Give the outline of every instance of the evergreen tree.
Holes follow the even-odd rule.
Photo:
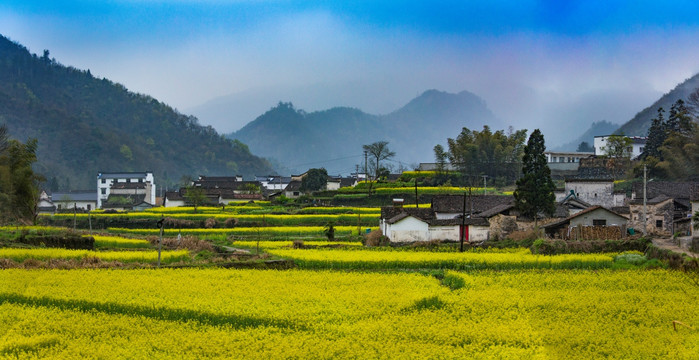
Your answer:
[[[659,160],[662,160],[660,149],[667,137],[666,125],[663,114],[665,111],[661,106],[658,110],[658,114],[656,118],[652,119],[652,124],[648,131],[647,140],[642,156],[644,160],[651,156]]]
[[[578,145],[576,152],[594,152],[594,147],[591,146],[588,142],[584,141]]]
[[[684,101],[682,99],[678,99],[671,107],[666,127],[668,133],[674,132],[684,136],[690,136],[694,125],[692,119],[689,109],[684,105]]]
[[[33,139],[28,140],[26,144],[9,138],[6,128],[3,124],[0,128],[0,222],[29,223],[34,223],[36,219],[39,194],[38,184],[44,179],[39,175],[34,173],[32,166],[36,161],[37,140]]]
[[[435,155],[436,169],[438,175],[442,175],[446,169],[446,164],[448,155],[445,151],[441,144],[439,144],[434,146],[433,150]]]
[[[517,187],[514,193],[516,203],[516,207],[524,216],[533,217],[537,223],[539,213],[543,213],[550,216],[555,212],[555,198],[554,194],[555,186],[551,178],[549,169],[546,158],[544,154],[545,148],[544,136],[537,128],[530,136],[524,151],[522,170],[523,175],[517,182]]]
[[[300,190],[304,192],[311,191],[318,191],[324,189],[327,183],[328,175],[326,169],[322,168],[313,168],[315,169],[310,169],[302,179],[301,183]]]

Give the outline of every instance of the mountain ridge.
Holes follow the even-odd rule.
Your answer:
[[[230,138],[245,142],[254,153],[288,164],[292,170],[299,171],[305,170],[294,165],[309,164],[324,165],[330,173],[347,173],[355,171],[357,165],[363,165],[362,145],[382,140],[389,141],[389,148],[397,153],[392,165],[396,168],[401,167],[406,168],[415,164],[404,161],[432,162],[433,156],[432,148],[438,144],[445,144],[448,137],[456,137],[463,127],[479,130],[484,125],[498,127],[501,123],[490,110],[482,99],[470,92],[464,91],[454,94],[432,89],[424,92],[401,107],[384,115],[368,114],[357,108],[339,107],[308,113],[294,108],[293,104],[281,102],[239,130],[229,134]],[[285,121],[293,121],[299,129],[288,128],[289,132],[280,137],[276,132],[281,128],[286,128]],[[330,160],[345,157],[351,158],[342,160]]]
[[[131,92],[122,85],[109,80],[96,78],[89,72],[62,65],[49,57],[48,49],[41,57],[31,53],[23,46],[0,35],[0,122],[7,124],[11,136],[23,141],[30,137],[38,139],[36,171],[45,175],[52,187],[67,190],[79,188],[88,189],[96,186],[97,171],[154,171],[157,183],[163,188],[178,183],[181,176],[242,174],[250,177],[256,173],[273,171],[268,162],[251,154],[245,144],[225,139],[212,128],[199,125],[195,117],[181,114],[169,106],[149,96]]]
[[[667,113],[670,109],[671,105],[679,99],[686,101],[689,94],[699,87],[699,73],[685,80],[652,104],[639,112],[631,119],[622,125],[615,133],[630,136],[646,136],[651,124],[652,119],[656,117],[658,108],[662,107]]]

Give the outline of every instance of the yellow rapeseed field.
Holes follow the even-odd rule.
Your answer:
[[[30,249],[20,248],[0,248],[0,259],[5,258],[20,262],[29,259],[43,260],[56,259],[80,259],[92,257],[107,261],[134,262],[139,262],[150,263],[157,262],[157,251],[102,251],[76,250],[52,248],[34,248]],[[174,251],[162,251],[160,260],[164,263],[186,260],[189,256],[188,250],[176,250]]]
[[[258,234],[263,235],[318,235],[323,236],[325,227],[321,226],[277,226],[275,227],[246,227],[224,228],[217,228],[207,229],[203,228],[189,229],[165,229],[164,234],[168,236],[177,236],[177,234],[196,235],[200,236],[210,234],[243,235],[254,235]],[[108,231],[112,233],[155,235],[159,234],[160,229],[137,229],[115,228],[109,228]],[[335,226],[335,235],[357,235],[357,226]],[[373,230],[379,227],[375,227],[364,226],[360,229],[363,231],[368,228]]]
[[[417,274],[342,272],[294,270],[278,271],[208,269],[152,270],[10,270],[0,271],[0,357],[12,359],[81,359],[85,358],[128,359],[377,359],[695,359],[699,351],[699,314],[699,289],[682,274],[663,270],[643,271],[514,271],[461,273],[448,271],[445,276],[462,284],[455,291],[441,285],[436,278]],[[679,326],[674,331],[673,320],[691,327]]]
[[[293,241],[249,241],[237,240],[232,243],[232,247],[237,247],[254,248],[258,246],[262,249],[272,249],[291,248],[293,244]],[[360,242],[334,241],[303,241],[303,245],[312,247],[323,246],[341,246],[345,247],[350,246],[359,248],[364,245]]]
[[[122,248],[146,248],[150,247],[150,242],[146,240],[140,239],[133,239],[121,237],[114,236],[94,235],[93,237],[95,240],[95,246],[99,247]]]
[[[522,249],[515,252],[503,252],[499,251],[491,252],[429,252],[360,250],[352,251],[337,251],[321,249],[289,249],[277,248],[267,251],[272,254],[280,257],[293,259],[297,265],[303,268],[366,269],[413,269],[417,268],[438,269],[566,269],[574,268],[593,269],[611,267],[613,263],[613,254],[569,254],[549,256],[541,255],[534,255],[527,249]]]

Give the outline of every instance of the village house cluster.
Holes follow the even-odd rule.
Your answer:
[[[201,190],[205,199],[203,204],[216,206],[225,205],[234,201],[271,199],[283,195],[288,198],[295,199],[305,194],[300,188],[302,180],[308,173],[286,177],[275,175],[257,176],[251,181],[243,180],[243,176],[200,176],[186,187],[182,187],[176,191],[165,191],[162,196],[157,196],[153,171],[143,172],[100,172],[97,176],[97,191],[75,191],[46,193],[42,192],[38,205],[39,213],[52,213],[66,211],[76,211],[83,212],[98,209],[120,211],[139,211],[156,206],[174,207],[192,205],[186,196],[187,190],[192,188]],[[354,177],[328,176],[325,190],[336,190],[342,187],[355,186],[358,180],[364,178],[363,174],[354,174]]]
[[[545,152],[553,179],[563,180],[564,186],[556,191],[556,212],[550,217],[542,215],[539,224],[550,238],[577,239],[599,235],[590,231],[605,231],[604,238],[618,238],[638,232],[664,237],[693,235],[692,215],[699,210],[699,183],[655,181],[634,183],[631,191],[616,191],[614,184],[615,174],[611,174],[603,155],[607,136],[597,136],[594,143],[595,152]],[[165,191],[157,197],[155,180],[152,171],[138,172],[99,172],[96,178],[96,191],[53,192],[50,196],[43,192],[39,204],[39,211],[45,213],[94,210],[137,211],[156,206],[175,207],[193,205],[186,192],[192,189],[200,190],[204,199],[200,205],[224,206],[235,201],[273,199],[281,195],[294,200],[305,194],[301,191],[302,180],[307,174],[284,176],[275,175],[259,176],[247,181],[241,176],[200,176],[187,186],[174,191]],[[525,218],[516,211],[514,196],[472,194],[474,195],[434,195],[429,208],[403,208],[403,199],[395,199],[393,205],[381,208],[380,230],[391,242],[400,243],[439,240],[458,241],[463,237],[466,241],[475,242],[504,237],[516,231],[525,231],[534,227],[534,219]],[[364,174],[353,174],[349,177],[328,176],[325,190],[334,190],[355,185],[364,178]],[[638,156],[643,150],[645,138],[633,137],[633,144],[628,150],[632,157]],[[433,170],[437,164],[421,163],[419,170]]]

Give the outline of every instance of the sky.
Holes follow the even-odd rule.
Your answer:
[[[593,121],[607,120],[621,125],[681,82],[699,72],[699,3],[695,1],[530,1],[409,1],[123,0],[64,0],[60,1],[4,0],[0,2],[0,33],[39,54],[45,49],[59,62],[123,84],[131,91],[148,94],[224,133],[234,131],[283,100],[309,112],[337,106],[352,106],[377,115],[391,112],[430,88],[454,93],[467,90],[483,98],[495,115],[514,128],[542,128],[549,144],[568,142],[587,129]]]

